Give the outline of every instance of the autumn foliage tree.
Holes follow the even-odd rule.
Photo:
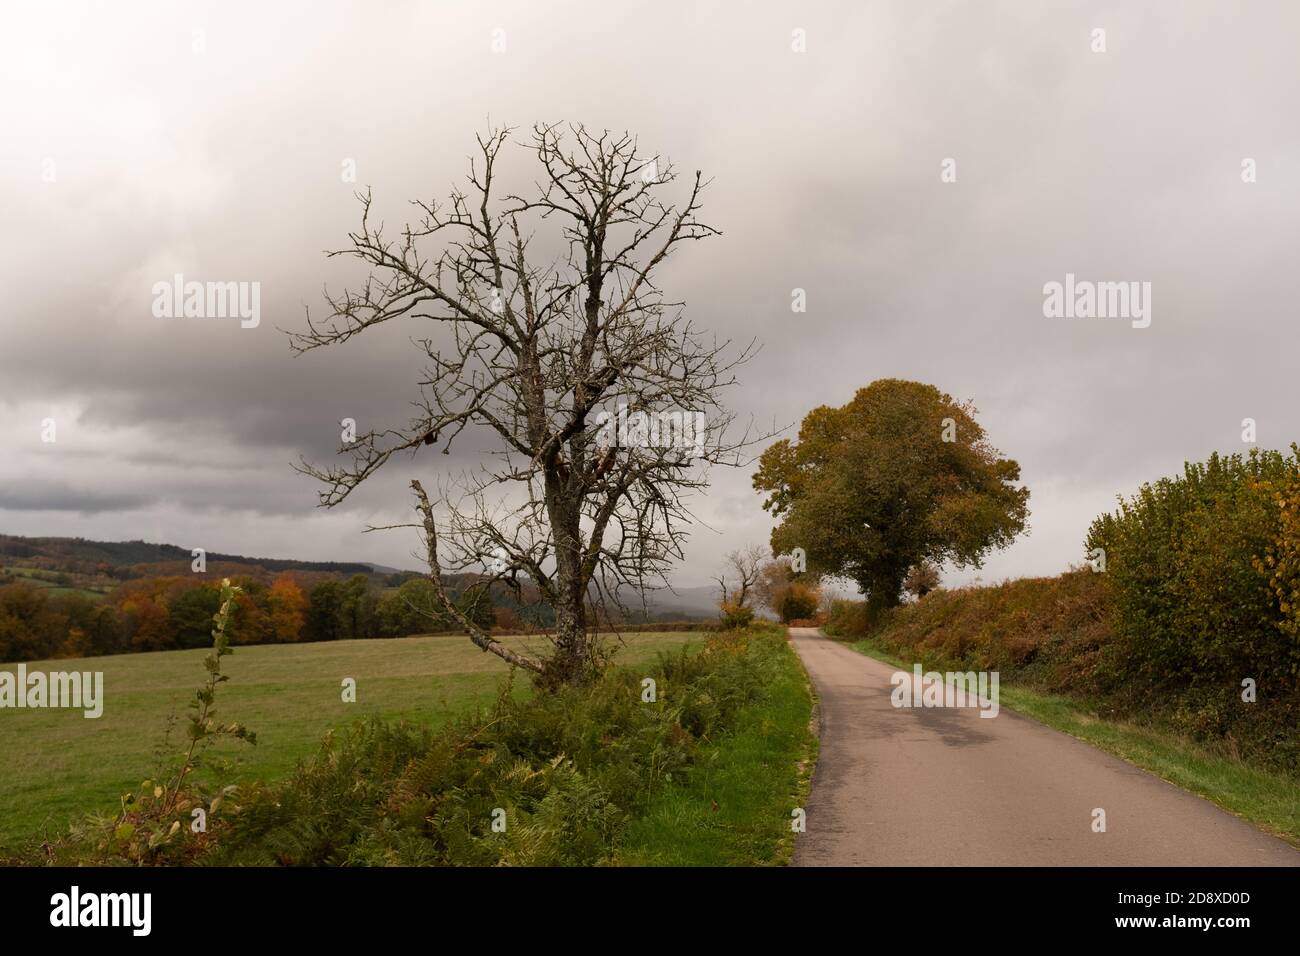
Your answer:
[[[136,582],[123,589],[116,595],[117,609],[125,631],[129,636],[131,651],[154,651],[171,649],[174,645],[174,632],[171,624],[166,595],[171,586],[170,579],[159,578]]]
[[[939,569],[929,560],[912,566],[904,581],[904,589],[918,599],[922,598],[940,586],[941,580]]]
[[[822,595],[820,576],[814,573],[794,570],[791,559],[787,556],[780,556],[761,564],[753,588],[756,601],[774,613],[785,623],[814,616]]]
[[[780,440],[765,451],[753,481],[757,491],[768,493],[763,506],[781,520],[771,537],[774,554],[789,554],[796,548],[804,549],[810,570],[855,581],[868,600],[869,613],[897,605],[908,570],[925,562],[980,566],[987,551],[1008,545],[1026,526],[1028,489],[1017,486],[1020,466],[992,448],[970,402],[960,403],[929,384],[885,378],[859,390],[845,407],[817,407],[803,419],[797,441]]]
[[[816,612],[821,599],[820,589],[815,585],[799,580],[792,580],[779,593],[776,604],[776,612],[783,623],[787,623],[812,618]]]
[[[267,598],[269,623],[273,641],[277,643],[297,642],[301,639],[308,606],[307,596],[291,576],[280,576],[272,583]]]

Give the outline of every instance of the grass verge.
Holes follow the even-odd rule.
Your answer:
[[[734,730],[705,751],[683,785],[660,792],[626,830],[612,861],[615,865],[646,866],[739,866],[782,865],[789,862],[794,850],[791,810],[804,806],[818,744],[810,728],[813,699],[810,683],[792,647],[787,642],[773,663],[765,696],[739,713]]]

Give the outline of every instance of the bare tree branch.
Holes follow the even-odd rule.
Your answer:
[[[554,656],[542,665],[555,680],[578,681],[593,662],[588,605],[664,585],[694,522],[688,500],[707,486],[710,466],[744,464],[743,451],[764,437],[747,428],[737,437],[721,396],[756,346],[717,341],[684,318],[682,303],[667,300],[655,280],[656,271],[680,245],[720,234],[698,218],[706,181],[696,172],[681,204],[664,200],[678,177],[669,161],[641,155],[629,134],[593,133],[578,125],[537,124],[526,147],[542,171],[531,195],[498,195],[500,150],[514,139],[508,128],[479,137],[465,190],[453,190],[446,202],[417,201],[417,220],[391,239],[372,219],[372,197],[363,193],[361,223],[348,248],[330,253],[363,261],[371,272],[359,289],[325,297],[331,313],[291,338],[297,353],[337,344],[393,319],[424,324],[430,331],[416,340],[427,360],[415,413],[404,426],[369,431],[341,451],[352,461],[320,468],[303,461],[298,469],[322,481],[321,506],[335,507],[394,457],[436,447],[445,454],[463,432],[496,439],[495,463],[460,478],[460,494],[443,493],[439,501],[447,547],[438,572],[494,566],[488,583],[519,589],[522,575],[555,610]],[[448,607],[480,647],[492,639]],[[439,558],[429,509],[424,525],[433,561]],[[541,238],[532,231],[549,223],[559,229]],[[545,242],[546,256],[533,253],[532,244]]]

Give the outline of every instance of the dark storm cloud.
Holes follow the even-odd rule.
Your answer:
[[[636,132],[645,146],[713,177],[705,213],[725,234],[670,261],[661,278],[694,320],[730,339],[765,343],[728,399],[740,416],[794,424],[814,405],[841,403],[879,376],[917,378],[975,402],[995,444],[1024,465],[1034,533],[992,563],[986,575],[1052,572],[1079,558],[1086,523],[1121,493],[1214,450],[1241,450],[1240,419],[1257,418],[1261,445],[1280,446],[1298,437],[1290,260],[1300,229],[1296,168],[1300,82],[1291,51],[1300,13],[1285,3],[1143,5],[1010,3],[640,5],[635,20],[607,16],[607,4],[217,5],[192,9],[27,8],[12,16],[0,41],[0,98],[9,125],[0,147],[0,198],[5,210],[0,388],[8,462],[1,466],[0,530],[17,530],[30,503],[74,500],[56,489],[101,487],[95,534],[133,538],[144,511],[162,540],[213,540],[217,550],[409,563],[407,541],[355,535],[363,524],[406,519],[405,480],[471,465],[471,448],[400,462],[336,516],[313,510],[315,488],[289,468],[300,454],[321,462],[336,450],[340,417],[380,426],[406,422],[421,362],[408,343],[419,326],[380,328],[342,347],[293,359],[279,328],[301,328],[303,307],[359,278],[343,261],[323,258],[357,223],[356,187],[373,186],[376,212],[395,229],[413,199],[446,195],[485,123],[569,119]],[[715,473],[682,583],[705,581],[721,554],[768,532],[747,472]],[[1070,272],[1088,280],[1152,282],[1153,322],[1146,330],[1108,321],[1044,319],[1042,286]],[[261,325],[152,317],[150,287],[179,271],[188,278],[261,282]],[[38,423],[53,410],[70,421],[54,448],[41,447]],[[83,533],[71,513],[42,517],[44,533]],[[792,289],[806,290],[808,313],[790,313]],[[1243,158],[1257,161],[1258,183],[1240,181]],[[790,51],[794,28],[807,30],[807,53]],[[956,160],[957,182],[940,182],[943,159]],[[342,162],[356,160],[358,183],[341,182]],[[1106,29],[1106,53],[1091,52],[1093,29]],[[510,175],[532,178],[522,150]],[[493,30],[504,30],[506,52],[492,53]]]

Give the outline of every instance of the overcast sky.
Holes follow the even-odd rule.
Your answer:
[[[463,177],[476,131],[555,119],[635,132],[642,146],[713,177],[704,216],[723,236],[683,250],[662,273],[664,287],[702,327],[764,344],[728,401],[742,417],[789,424],[881,377],[917,378],[974,403],[994,445],[1020,462],[1031,494],[1031,533],[957,581],[1055,573],[1082,559],[1086,525],[1116,497],[1215,450],[1242,451],[1242,418],[1255,418],[1264,448],[1300,439],[1295,283],[1300,213],[1300,7],[1292,3],[791,2],[787,3],[222,3],[7,4],[0,39],[0,210],[0,533],[150,540],[260,556],[367,561],[416,568],[411,534],[362,535],[364,526],[408,519],[404,481],[448,469],[443,455],[391,462],[385,476],[330,513],[315,508],[315,485],[289,467],[302,454],[321,462],[333,454],[343,416],[367,426],[405,422],[419,364],[405,327],[380,328],[345,346],[294,358],[279,328],[301,328],[303,308],[345,284],[346,268],[322,256],[358,224],[357,186],[373,188],[377,215],[397,224],[409,199],[439,197]],[[727,550],[766,538],[771,526],[745,471],[716,474],[677,583],[705,584]],[[154,318],[151,287],[178,272],[190,279],[260,282],[262,323]],[[1151,282],[1151,321],[1045,318],[1043,286],[1070,273],[1082,280]],[[806,289],[807,313],[791,313],[792,289]],[[56,420],[56,441],[41,441],[44,419]],[[531,175],[522,147],[506,160]],[[955,160],[956,182],[943,182],[944,160]],[[340,174],[354,160],[357,183]]]

